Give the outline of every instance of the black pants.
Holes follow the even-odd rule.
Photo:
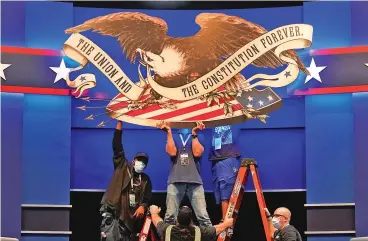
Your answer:
[[[105,233],[106,238],[101,235],[101,241],[136,241],[137,239],[137,235],[131,232],[127,229],[122,220],[113,218],[114,217],[108,216],[110,217],[105,217],[102,221],[101,228],[101,232]]]

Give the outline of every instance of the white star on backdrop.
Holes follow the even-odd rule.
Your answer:
[[[253,101],[253,97],[249,96],[248,98],[249,102]]]
[[[72,68],[66,68],[66,66],[64,61],[62,58],[62,60],[59,67],[50,67],[50,69],[54,71],[57,74],[55,78],[54,83],[55,83],[62,79],[66,80],[66,78],[71,69]]]
[[[264,104],[264,102],[260,100],[259,102],[258,102],[260,106],[263,106]]]
[[[323,66],[317,67],[315,63],[314,59],[313,57],[310,66],[306,68],[310,73],[311,74],[306,77],[305,83],[309,82],[310,80],[314,78],[315,79],[321,83],[322,83],[322,81],[320,77],[319,73],[324,70],[327,66]]]
[[[4,75],[4,70],[10,66],[12,65],[10,64],[4,64],[0,63],[0,77],[4,79],[5,80],[6,80],[5,73]]]

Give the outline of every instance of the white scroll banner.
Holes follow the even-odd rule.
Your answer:
[[[291,83],[298,77],[299,71],[296,61],[282,54],[282,51],[306,48],[312,44],[313,26],[304,24],[293,24],[280,27],[264,34],[241,48],[228,58],[222,63],[211,71],[186,85],[174,88],[165,87],[157,83],[152,76],[150,68],[147,66],[147,80],[152,88],[159,94],[171,100],[188,100],[197,98],[217,89],[257,59],[272,49],[277,56],[288,64],[287,68],[278,74],[274,75],[257,74],[247,79],[247,82],[251,84],[246,88],[253,88],[257,86],[274,87],[282,87]],[[82,65],[74,69],[70,72],[84,68],[88,61],[94,64],[115,86],[123,95],[132,100],[138,100],[140,96],[144,93],[147,84],[143,78],[139,78],[140,82],[139,85],[135,84],[105,52],[98,46],[90,40],[80,34],[72,34],[69,39],[65,42],[63,48],[65,54]],[[79,81],[81,75],[71,82],[67,77],[67,84],[71,87],[79,89],[79,91],[93,87],[97,84],[93,74],[88,74],[89,79],[84,81]],[[257,79],[262,79],[252,85],[250,82]]]

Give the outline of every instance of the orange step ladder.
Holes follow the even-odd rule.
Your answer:
[[[152,221],[152,219],[148,211],[147,213],[144,224],[141,231],[139,235],[138,241],[146,241],[150,238],[151,241],[156,241],[158,240],[156,237],[153,224]]]
[[[256,193],[263,225],[267,241],[271,241],[271,232],[269,228],[265,211],[266,205],[257,169],[257,164],[254,159],[248,158],[244,158],[241,163],[233,190],[230,198],[227,212],[226,217],[230,217],[234,218],[234,226],[241,206],[244,190],[243,188],[246,184],[249,173],[251,173]],[[232,230],[226,230],[220,234],[217,241],[230,241],[232,234]]]

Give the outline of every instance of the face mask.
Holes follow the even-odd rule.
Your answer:
[[[276,229],[280,229],[281,228],[281,224],[279,219],[274,217],[272,219],[272,224]]]
[[[186,136],[189,132],[190,134],[190,129],[183,129],[178,132],[183,134],[182,135]]]
[[[140,173],[142,173],[144,169],[146,166],[143,162],[139,161],[135,161],[134,168],[135,172]]]

